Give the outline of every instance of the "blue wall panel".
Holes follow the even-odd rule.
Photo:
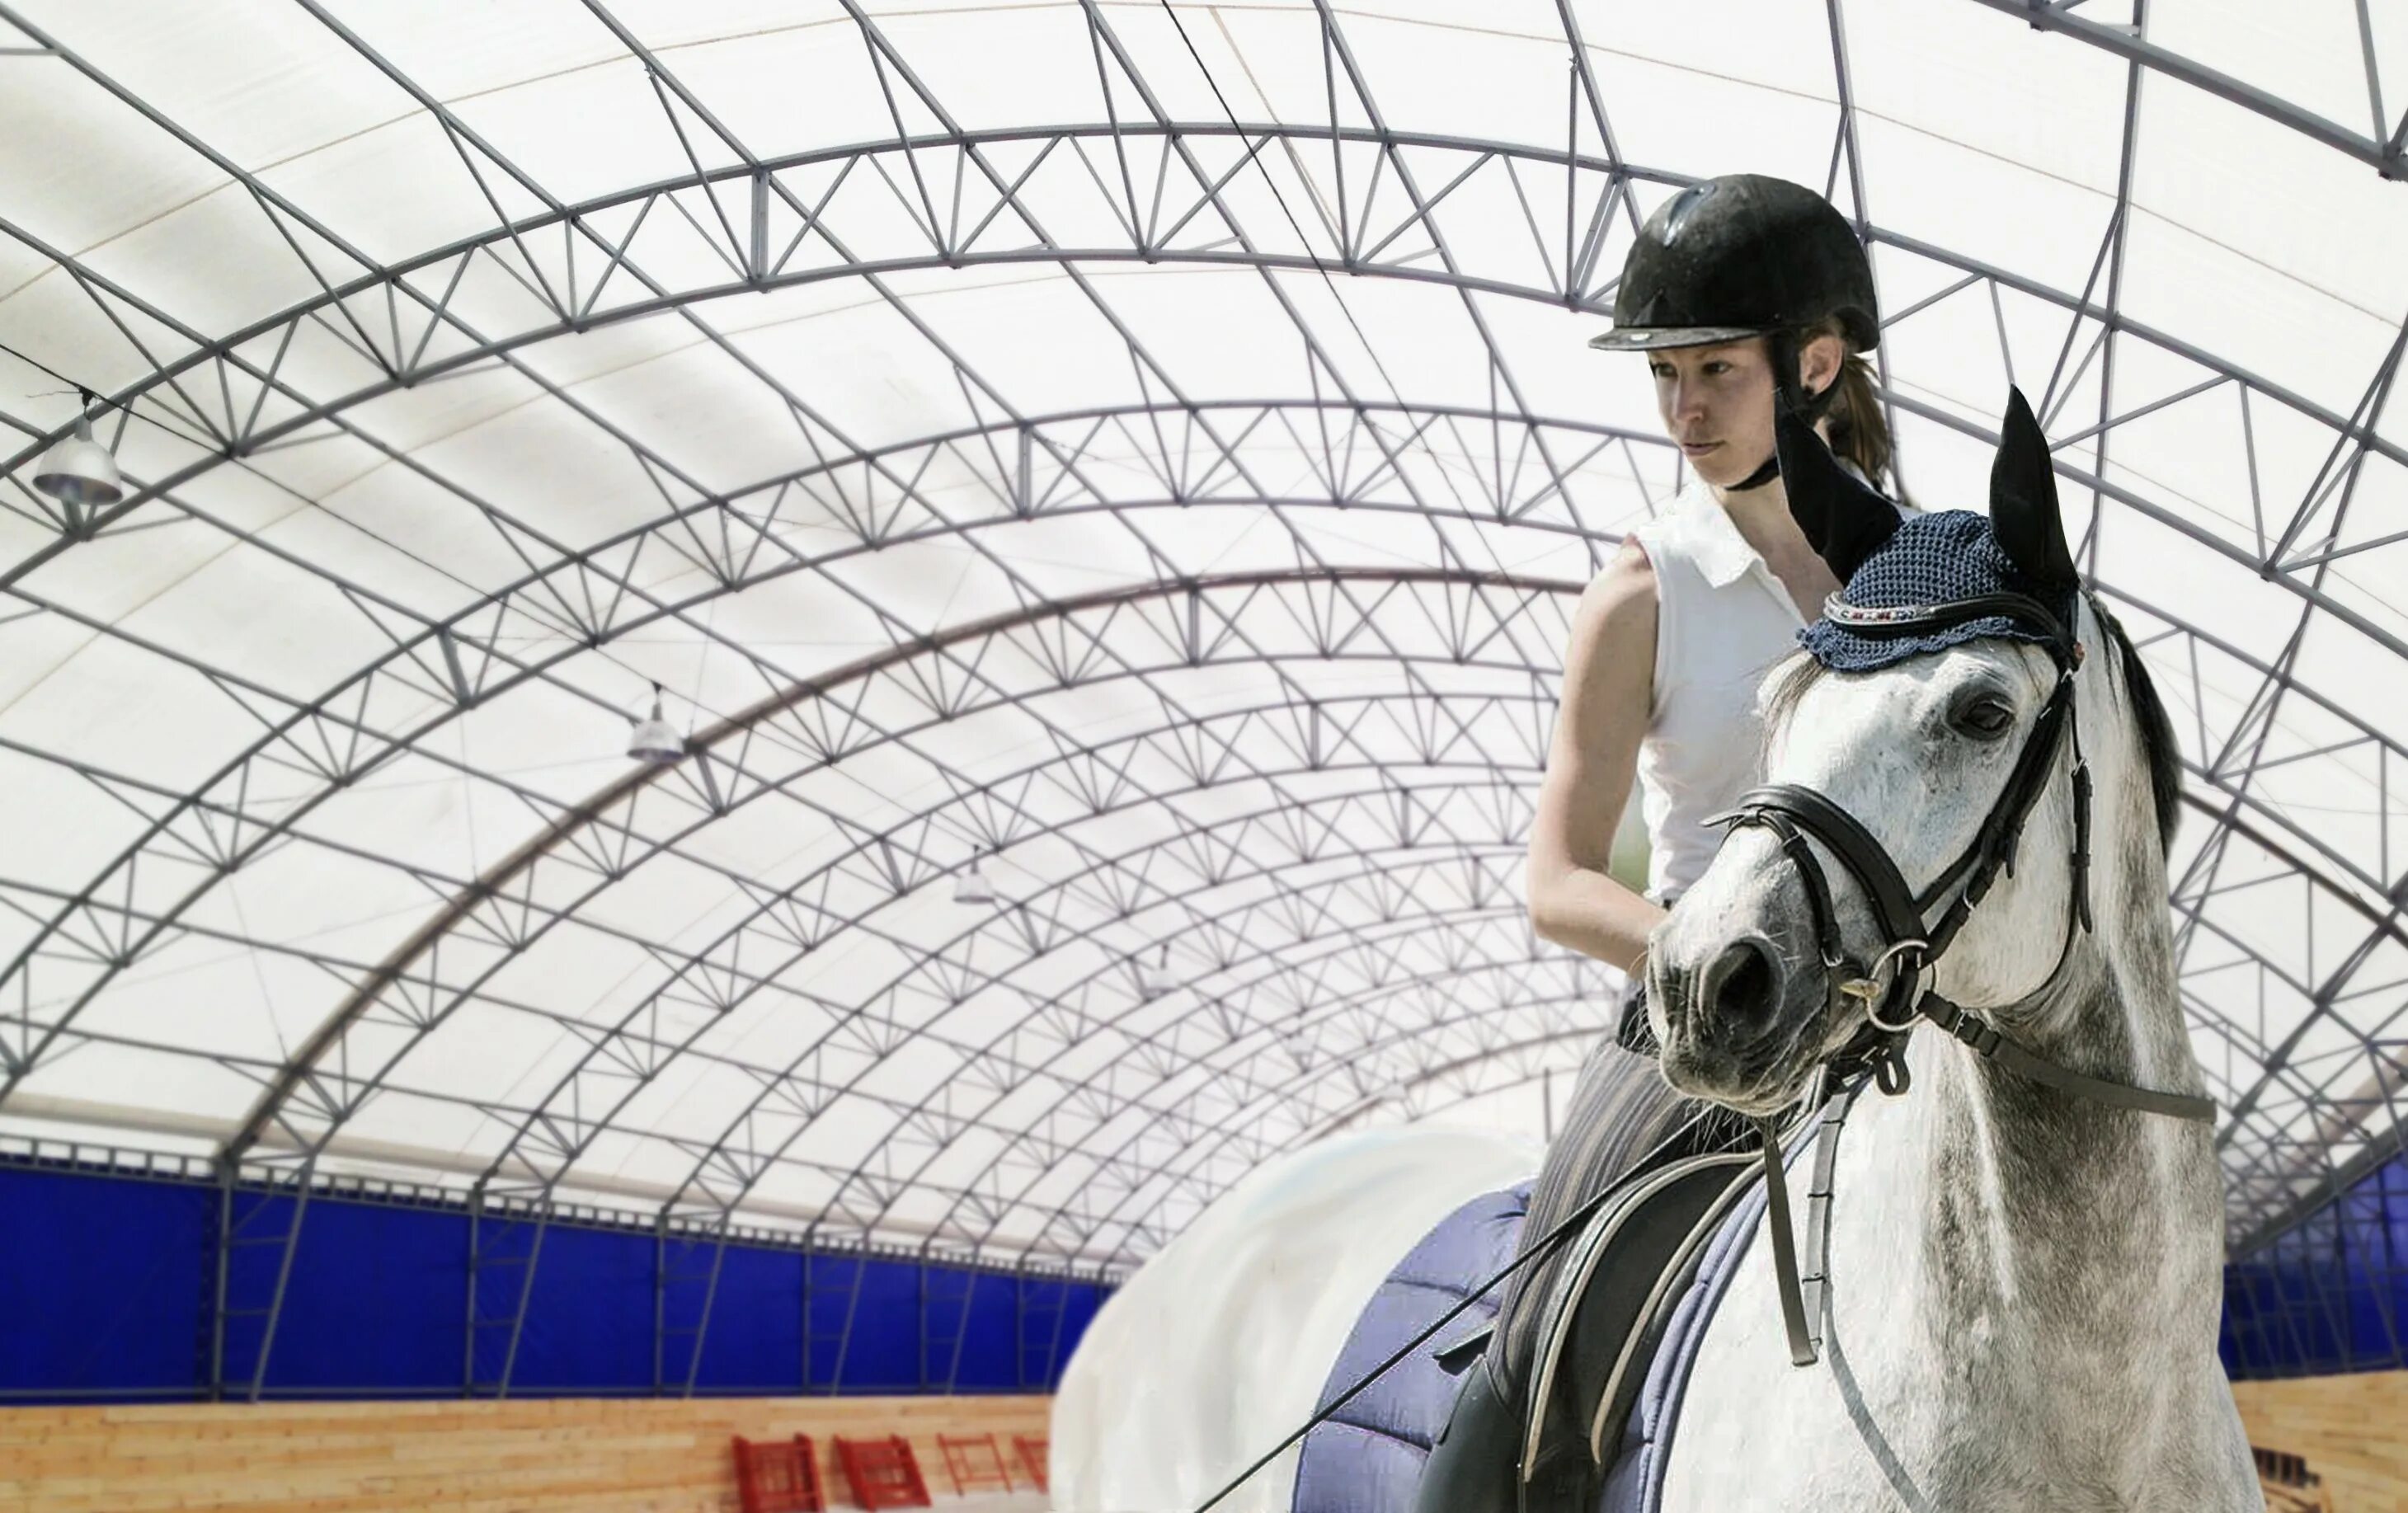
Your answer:
[[[836,1384],[838,1391],[859,1394],[916,1392],[921,1389],[920,1362],[921,1339],[919,1267],[902,1262],[872,1258],[862,1261],[846,1350]]]
[[[553,1224],[543,1231],[510,1390],[513,1395],[643,1394],[655,1391],[655,1306],[666,1321],[661,1377],[666,1391],[720,1393],[1049,1391],[1103,1294],[1096,1285],[870,1258],[673,1239],[664,1248],[649,1233]],[[213,1186],[0,1165],[0,1392],[22,1398],[205,1395],[220,1195]],[[305,1205],[263,1389],[265,1395],[443,1396],[463,1392],[472,1227],[458,1210],[317,1196]],[[294,1210],[291,1197],[242,1192],[234,1206],[239,1246],[230,1266],[225,1379],[235,1396],[248,1393],[265,1319],[239,1316],[272,1301]],[[477,1228],[478,1390],[496,1385],[536,1226],[489,1219]],[[707,1297],[710,1307],[697,1365],[693,1346]]]
[[[730,1246],[722,1263],[695,1390],[760,1395],[801,1391],[803,1258],[799,1253]]]
[[[2375,1169],[2274,1241],[2226,1269],[2225,1318],[2219,1347],[2229,1374],[2238,1377],[2319,1375],[2408,1366],[2408,1158],[2396,1158]]]
[[[400,1392],[457,1392],[462,1382],[467,1223],[464,1216],[450,1212],[320,1200],[307,1207],[271,1357],[268,1382],[270,1389],[374,1389]],[[262,1247],[263,1259],[281,1248]]]
[[[963,1392],[1013,1392],[1019,1386],[1017,1289],[1014,1277],[992,1274],[970,1275],[970,1300],[957,1359],[953,1364],[952,1390]]]
[[[853,1289],[864,1264],[858,1257],[817,1255],[810,1258],[810,1292],[808,1310],[810,1376],[807,1389],[813,1392],[834,1392],[838,1386],[853,1298]]]
[[[640,1233],[585,1229],[555,1224],[545,1233],[513,1379],[513,1394],[538,1395],[583,1392],[651,1393],[653,1386],[654,1239]]]
[[[0,1168],[0,1392],[71,1396],[84,1391],[188,1392],[199,1375],[208,1234],[216,1195],[207,1188],[183,1183],[64,1177],[47,1172]]]

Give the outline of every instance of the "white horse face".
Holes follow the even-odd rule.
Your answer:
[[[1910,887],[1920,892],[1965,852],[2006,786],[2056,678],[2052,663],[2034,646],[1985,639],[1864,674],[1832,674],[1795,662],[1770,679],[1771,704],[1765,780],[1810,787],[1854,816],[1888,852]],[[1832,995],[1804,882],[1769,829],[1746,825],[1734,831],[1709,868],[1652,937],[1648,967],[1651,1006],[1668,1082],[1678,1091],[1753,1115],[1771,1114],[1802,1095],[1814,1068],[1859,1029],[1867,1010],[1856,998]],[[2064,936],[2070,871],[2063,865],[2022,865],[1999,878],[1950,949],[1943,963],[1951,989],[1981,1002],[2027,993],[2047,978]],[[1845,952],[1870,963],[1886,944],[1864,892],[1829,849],[1815,842]],[[2051,839],[2068,833],[2060,783],[2052,783],[2028,821],[2018,854],[2025,862],[2067,849]]]

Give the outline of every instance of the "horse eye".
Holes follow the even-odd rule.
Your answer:
[[[1960,703],[1950,714],[1950,724],[1962,734],[1983,740],[1996,740],[2008,733],[2014,723],[2014,710],[2002,700],[1991,694],[1977,694]]]

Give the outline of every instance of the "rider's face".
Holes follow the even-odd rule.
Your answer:
[[[1773,448],[1773,389],[1771,368],[1761,337],[1728,344],[1660,350],[1648,353],[1660,416],[1668,436],[1680,446],[1692,469],[1708,483],[1726,488],[1748,478]]]
[[[1726,344],[1658,350],[1648,353],[1660,416],[1668,436],[1680,446],[1692,469],[1708,483],[1726,488],[1748,478],[1774,450],[1774,397],[1771,364],[1764,338],[1755,337]],[[1817,393],[1838,378],[1846,349],[1835,336],[1816,335],[1800,351],[1800,381],[1808,393]]]

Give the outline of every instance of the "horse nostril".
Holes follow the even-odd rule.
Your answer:
[[[1749,935],[1726,947],[1708,966],[1701,996],[1713,1016],[1732,1030],[1750,1036],[1769,1030],[1777,1004],[1778,974],[1770,942]]]

